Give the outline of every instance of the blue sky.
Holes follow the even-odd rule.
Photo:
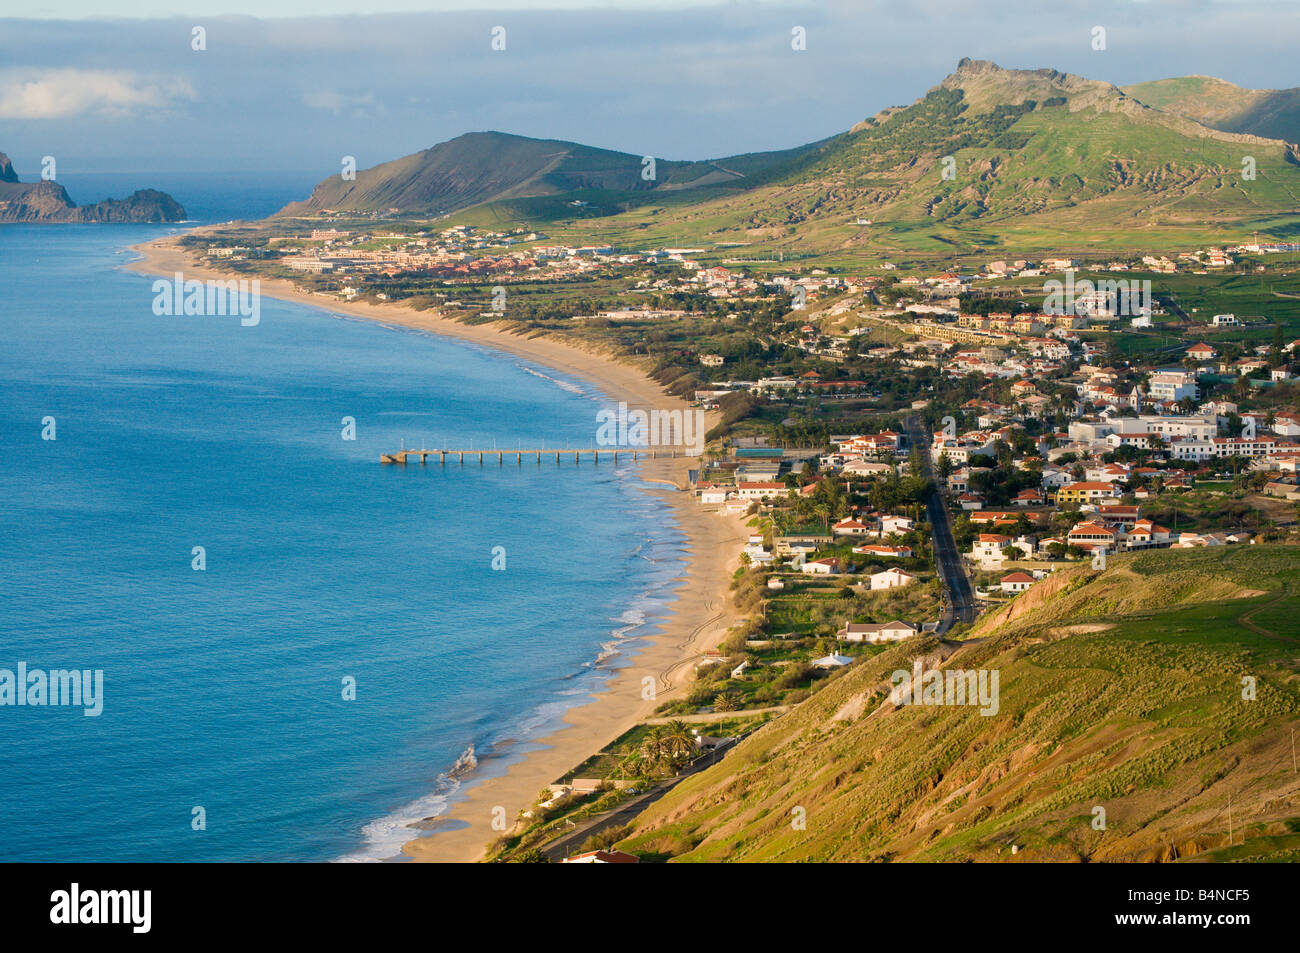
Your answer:
[[[330,0],[92,3],[87,0],[42,0],[38,19],[0,19],[0,145],[22,173],[36,170],[42,155],[56,155],[61,172],[226,170],[336,172],[341,155],[355,155],[362,168],[427,147],[466,131],[495,129],[673,158],[702,158],[799,144],[839,132],[885,106],[909,103],[943,78],[964,55],[1013,67],[1052,67],[1120,84],[1192,73],[1216,75],[1248,87],[1299,86],[1300,5],[1288,0],[1107,0],[1036,5],[936,0],[833,2],[628,3],[617,0],[518,1],[470,10],[464,2],[379,1],[386,13],[362,16],[338,14],[357,3]],[[1090,31],[1099,24],[1107,29],[1107,50],[1093,51]],[[798,25],[807,31],[807,50],[791,50],[791,30]],[[191,50],[193,27],[206,28],[207,50]],[[505,26],[506,50],[491,50],[491,32]],[[331,15],[300,18],[306,8]]]

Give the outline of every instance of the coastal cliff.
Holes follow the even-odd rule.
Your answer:
[[[184,208],[169,195],[153,189],[139,190],[124,199],[109,199],[90,205],[76,206],[62,186],[52,181],[21,183],[8,157],[0,152],[0,222],[57,223],[155,223],[183,221],[186,215]]]

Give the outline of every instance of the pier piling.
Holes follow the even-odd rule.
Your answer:
[[[630,453],[633,461],[639,461],[647,456],[651,459],[657,459],[658,451],[654,449],[600,447],[557,449],[525,449],[520,447],[513,451],[502,449],[402,449],[393,453],[380,453],[381,464],[407,465],[411,456],[418,456],[422,465],[427,465],[431,456],[436,456],[441,467],[446,467],[448,455],[455,457],[460,466],[464,467],[467,454],[471,459],[477,454],[479,466],[485,465],[485,456],[496,454],[498,466],[503,466],[506,454],[514,452],[517,465],[521,466],[525,455],[532,455],[537,465],[541,466],[543,454],[554,454],[554,462],[560,466],[564,455],[572,453],[574,465],[580,465],[583,457],[589,455],[593,463],[599,464],[602,452],[611,457],[616,467],[621,454],[625,456]],[[676,450],[671,450],[670,455],[676,459]]]

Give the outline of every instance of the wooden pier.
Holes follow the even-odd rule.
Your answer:
[[[584,456],[598,464],[603,456],[617,463],[621,455],[634,461],[642,459],[656,459],[661,451],[656,448],[606,447],[608,448],[562,449],[553,448],[543,449],[403,449],[392,454],[380,454],[380,462],[386,465],[390,464],[407,465],[412,457],[418,457],[420,465],[427,465],[430,457],[435,457],[440,465],[446,466],[449,457],[463,467],[468,457],[472,464],[476,460],[480,466],[495,456],[500,467],[506,459],[514,455],[518,466],[525,458],[534,459],[539,466],[546,458],[560,464],[564,458],[572,457],[574,464],[580,463]],[[663,452],[672,458],[676,458],[678,450],[668,449]]]

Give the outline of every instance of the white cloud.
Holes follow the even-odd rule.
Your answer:
[[[12,70],[0,71],[0,120],[65,119],[92,113],[116,117],[142,111],[162,109],[181,99],[195,99],[194,91],[188,80],[148,78],[125,70],[68,69]]]
[[[355,95],[344,94],[333,90],[317,90],[302,95],[302,101],[307,107],[326,111],[339,115],[346,113],[357,116],[363,115],[368,111],[384,112],[382,104],[378,102],[373,94]]]

